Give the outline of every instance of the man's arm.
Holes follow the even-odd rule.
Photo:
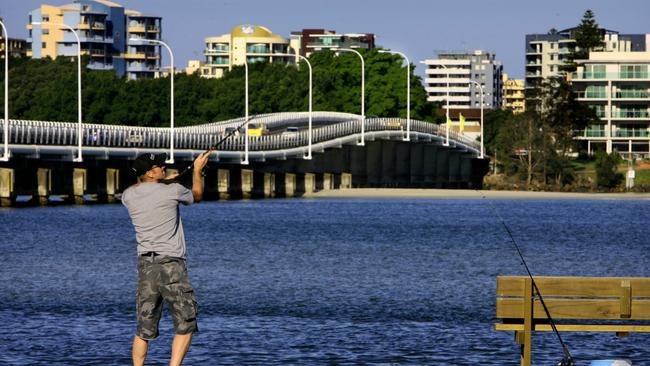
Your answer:
[[[212,151],[208,151],[203,153],[196,158],[194,162],[193,176],[192,185],[192,193],[195,204],[202,200],[203,192],[202,171],[207,163],[209,156]]]

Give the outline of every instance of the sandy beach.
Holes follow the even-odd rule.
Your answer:
[[[326,190],[303,195],[304,197],[315,198],[453,198],[463,199],[472,198],[481,198],[483,197],[495,199],[616,199],[639,200],[650,199],[650,193],[587,193],[565,192],[543,192],[521,191],[460,190],[432,189],[411,189],[389,188],[360,188],[354,189]]]

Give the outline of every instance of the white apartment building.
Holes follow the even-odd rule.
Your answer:
[[[439,54],[437,59],[423,60],[427,67],[425,71],[425,89],[428,94],[428,101],[443,103],[441,107],[446,108],[448,99],[449,109],[460,109],[481,108],[481,86],[484,93],[483,107],[487,109],[500,108],[502,104],[502,76],[503,68],[501,62],[495,60],[495,55],[481,50],[476,50],[472,52]]]
[[[650,52],[646,50],[642,52],[591,52],[588,60],[579,61],[577,71],[570,76],[578,100],[594,109],[602,122],[588,127],[577,139],[586,140],[590,152],[600,145],[605,148],[607,152],[618,151],[622,153],[630,152],[638,156],[650,156]],[[650,33],[644,37],[646,43],[650,42]]]

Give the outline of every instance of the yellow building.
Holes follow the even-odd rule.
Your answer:
[[[201,77],[218,78],[224,75],[225,70],[231,70],[233,66],[240,65],[246,63],[263,62],[280,63],[285,64],[294,62],[294,57],[280,56],[274,56],[273,54],[282,53],[286,54],[289,50],[289,40],[274,34],[267,28],[255,25],[245,24],[234,27],[230,33],[215,37],[205,37],[206,48],[204,52],[205,62],[200,69]]]
[[[503,109],[513,111],[514,114],[525,112],[525,87],[523,79],[509,79],[508,74],[503,73],[503,78]]]

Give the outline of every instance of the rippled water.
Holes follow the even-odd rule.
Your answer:
[[[382,364],[481,365],[518,365],[518,351],[511,332],[494,332],[495,276],[525,274],[506,232],[486,201],[478,199],[293,200],[207,202],[182,209],[189,253],[188,268],[199,300],[200,330],[186,359],[188,365]],[[2,254],[0,298],[0,365],[121,365],[130,363],[130,346],[135,326],[134,305],[136,275],[134,233],[126,211],[121,205],[0,209]],[[649,216],[648,201],[497,200],[492,202],[513,231],[533,272],[538,275],[622,276],[650,276],[647,227]],[[631,358],[635,365],[650,364],[650,336],[642,335],[620,338],[607,334],[563,334],[574,356],[584,364],[595,358]],[[561,359],[561,351],[552,333],[534,334],[534,356],[537,364],[549,365]],[[163,317],[160,338],[151,344],[148,364],[161,365],[167,361],[173,331],[170,317]]]

